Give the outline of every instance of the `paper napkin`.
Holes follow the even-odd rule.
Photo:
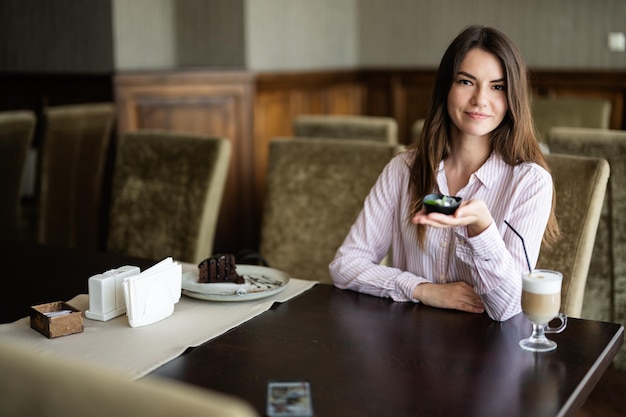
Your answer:
[[[181,292],[182,267],[180,263],[173,261],[170,256],[150,268],[136,275],[125,278],[123,282],[123,287],[126,304],[126,310],[130,326],[137,327],[151,324],[169,317],[174,311],[174,305],[180,300]]]

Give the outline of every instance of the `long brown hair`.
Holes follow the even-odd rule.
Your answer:
[[[423,197],[435,188],[437,172],[440,162],[448,156],[450,150],[449,146],[451,123],[447,107],[447,98],[456,74],[467,53],[472,49],[479,48],[497,57],[501,63],[505,74],[508,109],[502,122],[491,134],[490,142],[491,150],[496,153],[509,165],[516,165],[525,162],[534,162],[549,171],[536,137],[531,111],[531,89],[527,67],[520,52],[514,43],[503,33],[493,28],[475,25],[465,29],[454,39],[444,54],[437,72],[431,103],[420,138],[412,147],[416,152],[411,168],[410,187],[412,191],[411,217],[420,210]],[[546,230],[543,237],[544,243],[548,245],[557,240],[560,234],[554,211],[555,197],[554,192],[552,207]],[[426,227],[418,224],[417,231],[420,243],[424,242]]]

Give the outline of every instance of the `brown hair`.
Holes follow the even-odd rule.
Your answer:
[[[411,217],[420,210],[423,196],[431,192],[436,184],[436,175],[440,162],[449,155],[450,126],[451,122],[447,107],[447,98],[456,74],[467,53],[472,49],[479,48],[497,57],[501,63],[505,74],[508,109],[502,123],[492,132],[490,142],[492,152],[497,153],[508,165],[516,165],[525,162],[534,162],[549,171],[536,137],[531,111],[531,89],[527,67],[519,50],[508,37],[496,29],[482,26],[470,26],[461,32],[452,42],[444,54],[437,72],[431,103],[420,138],[412,147],[415,151],[415,157],[411,167],[410,186],[412,192]],[[556,241],[560,234],[554,211],[555,203],[555,194],[553,193],[552,207],[543,241],[548,245]],[[423,244],[426,227],[418,224],[417,231],[420,243]]]

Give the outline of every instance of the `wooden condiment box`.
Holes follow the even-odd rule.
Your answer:
[[[84,328],[83,323],[83,315],[81,311],[67,303],[59,301],[50,303],[33,306],[31,307],[30,320],[31,327],[49,338],[53,338],[71,334],[83,332]],[[45,313],[55,312],[64,310],[72,310],[69,313],[53,317],[48,317]]]

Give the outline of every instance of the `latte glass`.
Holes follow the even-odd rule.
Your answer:
[[[533,328],[531,336],[520,341],[519,345],[524,349],[535,352],[544,352],[556,349],[557,343],[545,337],[545,333],[560,333],[567,327],[567,316],[559,312],[561,304],[562,273],[555,271],[539,269],[521,274],[523,282],[521,304],[524,315],[531,321]],[[559,319],[561,323],[558,327],[550,327],[549,322],[555,318]]]

